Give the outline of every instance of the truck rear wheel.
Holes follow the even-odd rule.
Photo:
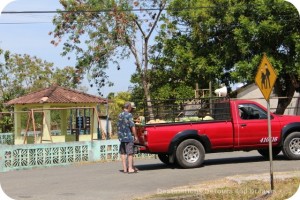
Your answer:
[[[283,143],[283,153],[286,158],[293,160],[299,160],[300,158],[300,132],[294,132],[290,134],[285,138],[285,139]]]
[[[203,145],[198,141],[194,139],[187,139],[180,143],[176,151],[176,159],[178,164],[183,168],[193,168],[201,166],[203,164],[205,156],[205,151]]]

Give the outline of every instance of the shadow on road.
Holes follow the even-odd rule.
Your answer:
[[[207,159],[204,161],[204,165],[202,167],[213,165],[219,165],[232,164],[245,163],[264,162],[269,161],[269,160],[263,157],[258,155],[259,156],[240,157],[220,158],[213,158]],[[167,165],[163,163],[156,163],[154,164],[144,164],[136,165],[136,167],[140,170],[148,171],[152,170],[171,169],[177,169],[181,167],[175,164],[173,165]],[[272,159],[275,161],[278,161],[283,160],[281,161],[286,161],[286,159],[283,155],[279,155]]]
[[[175,169],[176,167],[169,165],[167,165],[162,163],[158,163],[156,164],[150,164],[136,165],[136,167],[140,170],[146,171],[155,170],[168,169],[172,168],[170,169]]]
[[[262,162],[269,161],[269,160],[261,156],[252,156],[250,157],[241,157],[223,158],[211,159],[207,159],[204,161],[204,165],[208,166],[211,165],[217,165],[228,164],[243,163],[258,162]],[[277,156],[276,157],[272,159],[277,161],[281,160],[286,160],[286,159],[283,155],[279,155]]]

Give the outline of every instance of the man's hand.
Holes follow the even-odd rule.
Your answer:
[[[139,143],[139,141],[138,137],[134,137],[134,143],[137,144]]]

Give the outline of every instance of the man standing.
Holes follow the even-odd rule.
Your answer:
[[[138,172],[134,169],[133,163],[134,145],[135,142],[138,142],[138,138],[136,133],[135,124],[133,120],[132,114],[130,113],[133,108],[130,102],[126,102],[124,105],[123,111],[119,114],[118,119],[117,125],[118,131],[118,137],[121,143],[120,144],[120,151],[123,168],[123,172],[126,173],[134,173]],[[127,159],[128,161],[128,167],[127,164]]]

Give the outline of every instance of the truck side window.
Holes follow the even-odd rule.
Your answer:
[[[258,119],[267,119],[267,113],[265,111],[253,104],[242,104],[238,106],[239,110],[239,114],[240,118],[245,120]]]

